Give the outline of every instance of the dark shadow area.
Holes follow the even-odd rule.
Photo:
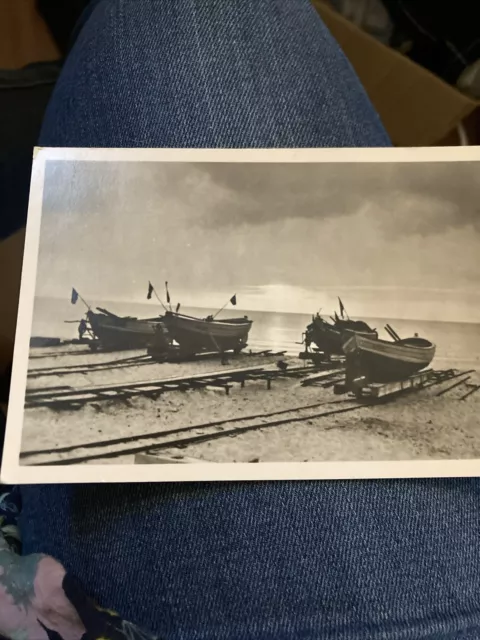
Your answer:
[[[32,64],[18,70],[0,70],[0,199],[1,205],[0,228],[0,240],[7,237],[25,225],[27,215],[32,157],[32,151],[37,143],[43,117],[61,67],[59,62],[46,62]]]

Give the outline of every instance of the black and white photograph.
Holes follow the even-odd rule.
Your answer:
[[[13,482],[277,479],[477,475],[480,470],[480,151],[443,149],[229,151],[37,149],[34,164],[3,471],[4,479]]]

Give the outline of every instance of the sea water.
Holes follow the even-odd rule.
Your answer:
[[[415,333],[433,342],[437,347],[434,363],[438,368],[480,368],[480,324],[464,322],[456,323],[437,321],[404,320],[369,318],[354,318],[365,320],[373,328],[377,329],[381,338],[390,340],[384,329],[385,324],[389,323],[402,338],[412,337]],[[304,348],[302,344],[303,334],[312,317],[310,314],[252,311],[247,311],[231,308],[218,314],[218,319],[247,316],[254,322],[249,335],[249,347],[254,350],[271,349],[275,351],[286,351],[288,355],[297,355]],[[80,299],[75,306],[67,300],[37,297],[35,301],[31,336],[37,336],[69,339],[78,338],[77,326],[73,321],[80,321],[86,310]],[[137,303],[90,301],[93,309],[99,305],[118,315],[142,318],[152,318],[164,311],[157,302],[145,303]],[[216,313],[218,309],[205,309],[182,307],[180,312],[190,315],[201,317]]]

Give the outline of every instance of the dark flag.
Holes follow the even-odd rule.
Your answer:
[[[152,298],[152,294],[154,289],[152,284],[149,282],[147,297],[148,301],[149,300]]]
[[[169,292],[168,287],[168,282],[165,282],[166,296],[167,304],[170,304],[171,301]]]
[[[234,306],[236,306],[237,303],[236,294],[235,295],[234,294],[230,300],[230,303]]]
[[[181,304],[179,302],[176,307],[176,313],[178,313],[180,309]]]
[[[340,298],[338,298],[339,302],[341,318],[342,317],[343,319],[344,315],[345,309],[343,304]]]
[[[79,298],[79,295],[75,288],[72,288],[71,299],[71,304],[74,305],[76,304]]]

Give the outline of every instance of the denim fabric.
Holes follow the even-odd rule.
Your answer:
[[[333,43],[332,38],[307,0],[167,0],[97,0],[95,7],[85,10],[86,23],[65,66],[46,117],[40,143],[49,146],[186,147],[285,147],[387,145],[388,140],[349,64]]]
[[[187,485],[33,486],[23,488],[24,553],[39,551],[54,555],[78,578],[93,597],[139,625],[174,640],[327,639],[409,639],[468,640],[480,637],[479,488],[478,480],[415,480],[379,482],[232,483]],[[307,0],[98,0],[88,12],[54,94],[41,135],[41,145],[221,147],[387,146],[388,139],[351,69]]]

